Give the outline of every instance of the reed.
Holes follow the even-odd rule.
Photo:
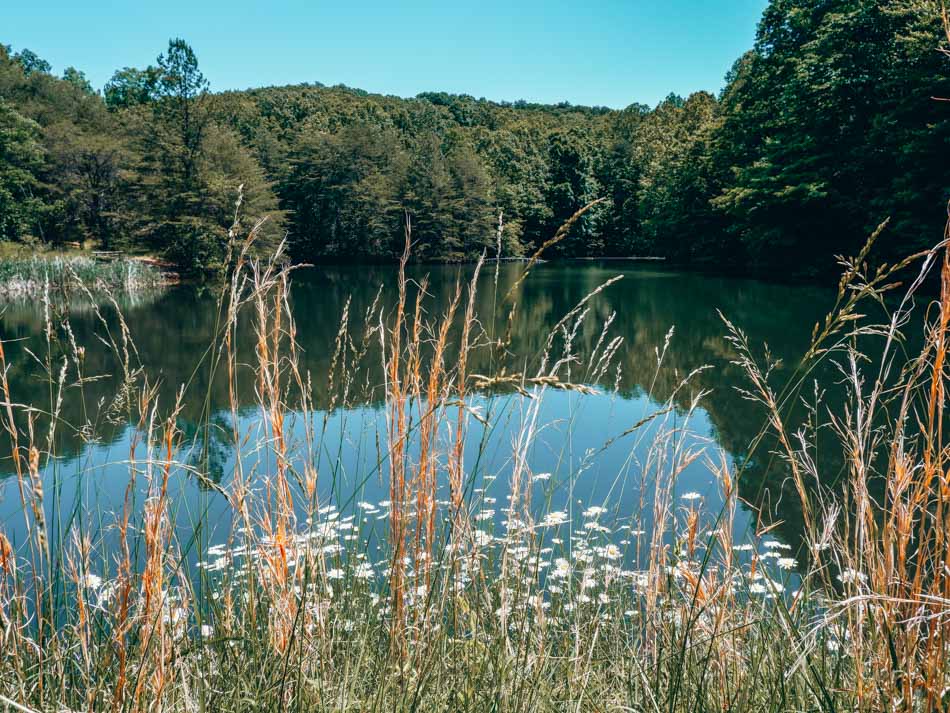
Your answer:
[[[162,287],[169,279],[153,266],[140,260],[125,258],[103,261],[83,256],[33,256],[19,258],[13,257],[0,259],[0,295],[6,299],[13,299],[41,296],[46,289],[59,293],[75,293],[83,288],[94,293],[132,293]]]

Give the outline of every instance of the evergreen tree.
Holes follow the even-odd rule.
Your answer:
[[[601,188],[594,175],[594,162],[588,137],[577,131],[553,133],[548,142],[550,173],[545,199],[551,211],[551,217],[546,227],[547,237],[553,236],[561,225],[582,208],[600,196]],[[554,254],[568,257],[601,254],[603,249],[603,240],[595,228],[604,209],[597,208],[584,214],[573,226],[567,237],[554,247]]]
[[[294,252],[303,259],[325,256],[361,259],[393,259],[398,255],[403,219],[401,192],[406,179],[407,157],[395,132],[357,125],[345,128],[336,134],[315,133],[303,138],[293,156],[293,169],[282,188],[285,204],[291,213]]]

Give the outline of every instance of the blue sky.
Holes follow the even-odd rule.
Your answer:
[[[83,2],[75,0],[9,2],[0,12],[0,40],[18,49],[28,47],[52,63],[57,74],[70,64],[84,71],[98,89],[118,67],[152,64],[172,36],[181,36],[192,45],[214,90],[304,82],[341,83],[375,92],[411,97],[422,91],[447,91],[498,100],[560,101],[620,108],[637,101],[653,105],[672,91],[683,95],[702,89],[717,91],[733,61],[752,44],[757,22],[767,0],[702,0],[562,2],[532,0],[527,2],[316,2],[281,0],[270,3],[242,1],[168,0],[161,2]]]

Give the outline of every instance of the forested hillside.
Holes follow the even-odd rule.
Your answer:
[[[772,0],[760,21],[755,46],[735,63],[719,96],[701,91],[686,98],[671,96],[654,108],[633,103],[623,111],[575,106],[496,103],[463,95],[429,93],[406,99],[317,84],[212,93],[188,44],[174,39],[151,67],[119,69],[100,94],[72,67],[56,78],[48,64],[27,49],[0,48],[0,239],[29,245],[92,241],[105,248],[159,253],[196,275],[222,270],[238,187],[243,184],[242,225],[268,214],[262,250],[287,234],[295,259],[391,260],[401,250],[404,215],[410,213],[419,260],[460,260],[497,252],[500,219],[502,255],[515,256],[535,249],[578,209],[600,196],[607,199],[585,214],[548,257],[658,255],[686,264],[786,275],[834,270],[833,254],[854,252],[879,222],[892,219],[878,247],[882,260],[930,244],[940,233],[950,181],[946,160],[950,128],[950,85],[941,46],[946,43],[940,5],[930,0]]]

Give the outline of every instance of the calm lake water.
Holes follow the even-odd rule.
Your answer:
[[[689,424],[697,445],[707,441],[711,458],[722,448],[731,464],[743,464],[739,496],[768,508],[770,520],[782,520],[776,535],[791,543],[798,538],[798,507],[791,490],[782,491],[786,473],[765,448],[750,459],[748,448],[763,426],[763,414],[735,390],[745,385],[717,310],[743,329],[757,348],[766,343],[782,365],[775,378],[791,372],[808,344],[812,326],[832,307],[833,290],[677,272],[629,262],[567,262],[540,264],[516,290],[518,305],[508,360],[533,374],[551,328],[587,294],[614,276],[623,277],[594,298],[572,342],[580,361],[571,368],[570,379],[597,387],[597,396],[548,389],[540,403],[538,436],[529,457],[532,474],[551,473],[533,483],[533,504],[540,511],[603,505],[617,521],[629,522],[648,509],[651,489],[641,487],[646,432],[612,440],[667,402],[685,374],[708,365],[672,398],[677,408],[665,419],[666,425],[680,425],[695,394],[709,390]],[[376,503],[389,497],[384,468],[378,467],[377,437],[385,443],[379,351],[372,345],[353,381],[348,403],[327,412],[333,394],[327,380],[344,305],[350,299],[351,334],[362,333],[364,316],[382,286],[381,304],[390,306],[395,298],[394,266],[306,268],[293,273],[292,296],[304,368],[311,373],[317,410],[311,419],[319,438],[318,466],[321,497],[345,511],[360,502]],[[180,385],[188,385],[178,427],[187,435],[185,460],[208,465],[210,480],[226,486],[236,460],[226,379],[211,374],[209,352],[218,324],[215,293],[178,286],[160,294],[127,300],[120,306],[137,348],[131,362],[141,365],[159,387],[161,408],[170,410]],[[106,328],[88,305],[69,308],[67,317],[76,341],[85,347],[86,385],[68,390],[54,439],[56,459],[45,468],[47,504],[60,512],[59,535],[78,522],[108,538],[109,513],[120,509],[127,485],[133,426],[104,418],[120,382],[118,361],[103,340]],[[476,402],[495,418],[489,432],[474,421],[469,439],[472,496],[486,521],[504,507],[513,439],[528,400],[510,392],[478,395]],[[48,411],[51,391],[41,363],[46,352],[42,306],[36,303],[9,304],[0,319],[14,401]],[[225,539],[230,521],[224,497],[183,470],[171,482],[179,534],[186,535],[199,522],[206,523],[200,538],[211,543]],[[487,265],[480,280],[476,310],[487,333],[499,333],[506,314],[495,302],[515,284],[524,265],[502,264],[496,281],[494,265]],[[22,537],[22,513],[6,441],[0,448],[0,525],[15,538]],[[413,267],[412,277],[430,276],[428,315],[441,315],[459,279],[470,280],[473,267]],[[718,503],[715,478],[702,457],[679,476],[675,494],[699,493],[710,508]],[[241,432],[253,434],[259,423],[252,375],[248,369],[239,382]],[[585,366],[609,320],[608,338],[624,339],[610,368],[602,372]],[[254,360],[252,327],[248,318],[239,351],[245,364]],[[488,349],[473,354],[470,372],[489,373]],[[242,454],[255,462],[249,471],[266,472],[268,463],[258,454]],[[656,357],[672,327],[674,331],[659,371]],[[298,446],[305,426],[302,416],[290,425]],[[46,443],[46,419],[37,415],[38,439]],[[115,311],[104,308],[106,326],[117,330]],[[749,528],[753,516],[744,510],[738,525]],[[374,525],[381,536],[386,521]]]

